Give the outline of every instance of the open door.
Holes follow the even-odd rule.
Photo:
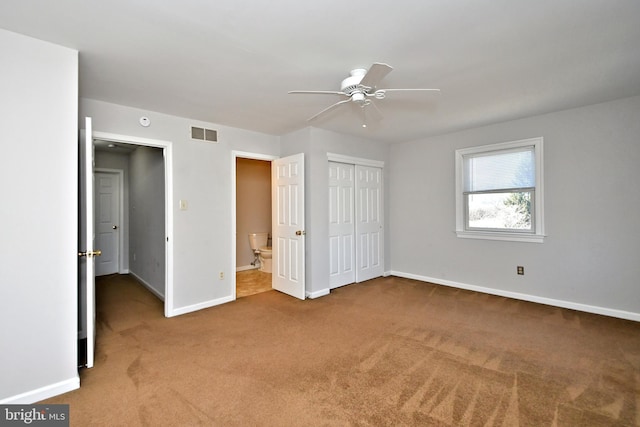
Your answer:
[[[86,333],[86,361],[85,366],[89,368],[93,367],[94,361],[95,337],[95,261],[94,257],[101,254],[100,250],[95,250],[94,245],[94,184],[93,180],[94,164],[94,153],[91,118],[87,117],[85,121],[85,133],[80,142],[79,181],[80,188],[79,237],[79,281],[81,313],[81,332]]]
[[[279,159],[272,161],[272,203],[272,235],[273,259],[272,288],[300,299],[305,299],[305,223],[304,200],[304,154],[300,153],[289,157]]]

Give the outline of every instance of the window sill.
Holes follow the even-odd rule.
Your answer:
[[[457,230],[456,233],[458,238],[461,238],[491,240],[512,241],[534,243],[543,243],[545,236],[540,234],[529,234],[517,233],[499,232],[477,231],[465,231]]]

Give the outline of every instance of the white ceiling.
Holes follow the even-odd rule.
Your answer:
[[[251,1],[231,0],[108,0],[1,0],[0,5],[0,27],[80,50],[80,96],[277,135],[307,126],[307,118],[342,98],[325,95],[288,95],[288,90],[336,90],[352,68],[367,68],[373,62],[386,62],[395,68],[381,83],[380,87],[440,87],[441,93],[394,93],[378,103],[385,119],[363,130],[359,116],[348,106],[313,122],[314,126],[391,143],[640,94],[640,0],[408,0],[391,2],[355,0],[296,1],[292,0]]]

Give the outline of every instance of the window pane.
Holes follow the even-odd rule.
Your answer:
[[[464,191],[483,191],[516,188],[526,188],[535,186],[535,163],[533,147],[527,147],[523,150],[487,153],[480,155],[471,155],[464,158],[465,175],[466,179]]]
[[[467,195],[468,207],[468,228],[472,228],[525,231],[532,230],[531,223],[531,192],[506,192],[502,193],[474,194]]]

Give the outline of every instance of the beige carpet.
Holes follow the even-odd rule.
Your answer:
[[[82,389],[48,400],[52,403],[69,403],[72,426],[165,426],[351,426],[640,426],[640,324],[632,322],[443,287],[405,279],[384,278],[336,289],[323,298],[301,301],[272,290],[227,304],[170,319],[162,316],[162,303],[126,276],[97,281],[98,319],[97,355],[95,368],[81,371]]]

